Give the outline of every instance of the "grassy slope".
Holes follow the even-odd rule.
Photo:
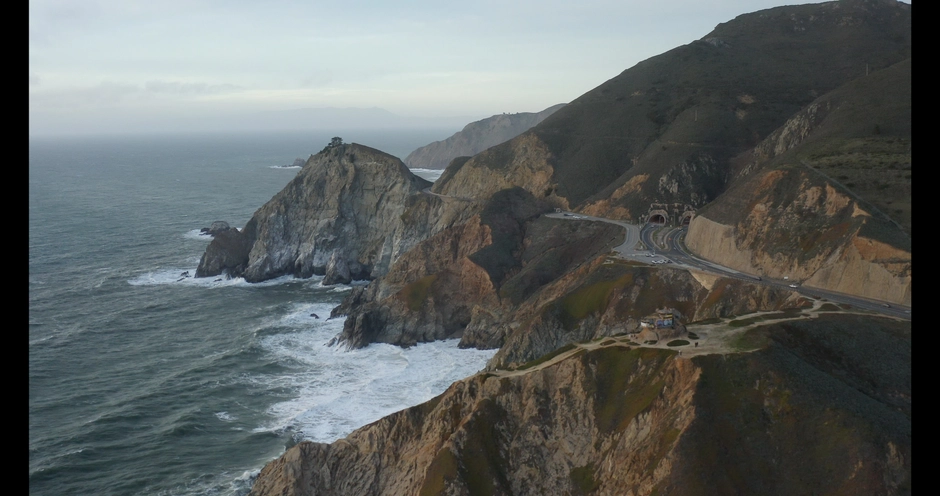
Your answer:
[[[784,173],[772,190],[774,208],[780,212],[772,215],[772,221],[782,221],[785,212],[800,193],[810,186],[830,186],[859,202],[862,208],[873,214],[873,218],[853,217],[850,209],[833,216],[821,215],[817,212],[805,212],[797,225],[783,222],[760,240],[763,246],[752,248],[810,257],[818,250],[846,240],[846,236],[861,228],[863,235],[910,252],[911,206],[911,60],[907,59],[886,69],[853,81],[815,100],[819,121],[801,143],[761,165],[760,170],[732,184],[722,196],[701,210],[698,214],[728,225],[740,224],[762,198],[755,195],[766,174],[773,170]]]
[[[618,200],[635,211],[644,211],[650,201],[690,201],[695,198],[712,199],[724,189],[724,170],[730,157],[751,147],[814,98],[866,72],[866,66],[875,71],[910,56],[910,9],[856,8],[834,2],[825,4],[782,7],[744,15],[720,25],[702,41],[696,41],[642,62],[573,101],[531,130],[548,145],[553,155],[558,192],[576,204],[605,197],[636,174],[651,174],[641,192]],[[713,170],[695,173],[672,196],[657,189],[658,178],[680,163],[717,163]],[[496,151],[485,164],[494,169],[507,166]]]
[[[910,323],[853,316],[833,316],[813,321],[801,321],[769,326],[751,331],[761,333],[770,346],[753,354],[698,356],[693,361],[703,369],[695,398],[697,418],[679,440],[677,469],[662,489],[669,494],[910,494],[911,421],[910,416]],[[893,465],[889,442],[902,461]]]

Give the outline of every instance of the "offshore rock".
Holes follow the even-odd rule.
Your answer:
[[[198,277],[214,276],[224,271],[233,276],[242,276],[249,282],[257,282],[288,274],[303,277],[325,273],[330,258],[335,251],[344,254],[351,279],[369,279],[385,273],[393,261],[436,228],[434,222],[427,222],[427,215],[439,213],[441,201],[418,197],[431,183],[412,174],[399,159],[378,150],[354,143],[327,148],[311,158],[286,187],[256,212],[240,233],[234,233],[224,240],[213,240],[196,269]],[[440,219],[448,220],[446,215],[438,215]]]
[[[199,233],[206,235],[215,236],[220,233],[227,230],[231,229],[230,225],[224,221],[215,221],[207,228],[202,228]]]
[[[231,229],[223,231],[217,234],[207,248],[195,272],[195,277],[210,277],[225,274],[233,277],[239,275],[244,271],[252,246],[252,238],[248,232],[249,226],[241,231]],[[251,225],[252,231],[255,226]]]

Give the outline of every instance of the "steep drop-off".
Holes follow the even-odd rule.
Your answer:
[[[347,273],[354,279],[369,279],[385,273],[396,259],[412,247],[438,230],[464,218],[462,213],[472,205],[459,205],[422,193],[431,183],[412,174],[400,160],[383,152],[358,144],[347,144],[327,148],[311,158],[289,184],[256,212],[241,232],[228,232],[212,241],[199,263],[197,277],[215,276],[224,272],[232,276],[242,276],[251,283],[289,274],[305,277],[325,273],[331,259],[335,269]]]
[[[881,354],[893,363],[910,358],[910,324],[853,316],[832,316],[813,321],[779,324],[753,330],[768,346],[754,353],[679,358],[674,351],[631,348],[617,344],[573,352],[560,360],[518,371],[481,374],[453,384],[445,393],[424,404],[395,413],[330,444],[302,442],[263,469],[253,486],[252,495],[379,494],[427,495],[448,494],[582,494],[667,495],[744,494],[911,494],[910,368],[886,366],[870,355]]]
[[[504,333],[499,324],[519,304],[541,288],[576,266],[608,252],[622,234],[622,228],[600,223],[575,223],[542,217],[549,207],[520,188],[500,191],[487,201],[479,213],[466,222],[441,231],[402,256],[389,273],[364,288],[356,288],[343,304],[333,310],[333,316],[347,315],[344,330],[336,340],[352,347],[362,347],[374,342],[408,345],[431,340],[462,337],[461,345],[488,348],[500,347]]]

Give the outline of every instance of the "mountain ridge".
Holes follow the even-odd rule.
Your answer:
[[[515,137],[534,126],[566,104],[557,104],[539,112],[525,112],[510,114],[500,114],[467,124],[458,132],[444,140],[428,144],[413,151],[403,160],[410,168],[444,169],[457,157],[472,156],[490,147],[504,142]]]

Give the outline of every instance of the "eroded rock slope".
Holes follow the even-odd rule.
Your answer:
[[[767,347],[754,353],[681,358],[673,351],[612,346],[576,351],[559,361],[518,372],[485,373],[454,383],[446,392],[428,402],[388,416],[331,444],[302,442],[264,468],[254,484],[252,495],[335,495],[542,494],[695,495],[716,494],[910,494],[911,441],[910,434],[910,370],[871,362],[872,349],[841,338],[853,335],[877,344],[879,353],[909,355],[910,324],[835,315],[818,321],[774,325],[753,330]]]

